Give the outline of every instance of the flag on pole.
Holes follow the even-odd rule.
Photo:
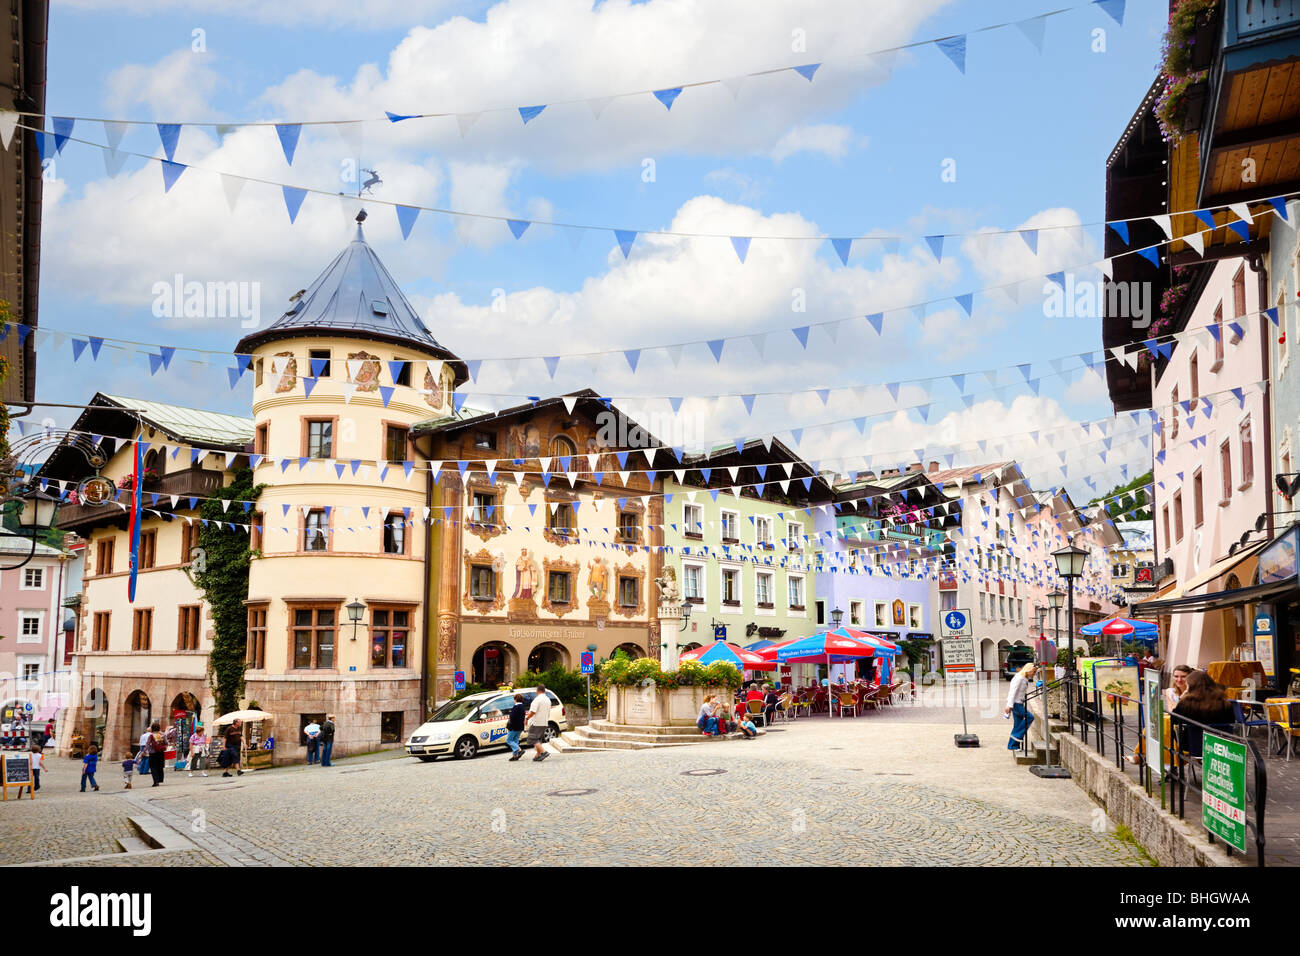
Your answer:
[[[129,564],[128,599],[130,603],[134,603],[139,559],[140,525],[142,501],[143,444],[137,441],[134,445],[133,465],[132,505],[129,524],[129,535],[130,549]]]

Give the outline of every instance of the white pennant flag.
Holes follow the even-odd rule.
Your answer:
[[[243,188],[247,181],[241,177],[221,172],[220,178],[226,202],[230,211],[234,211]]]
[[[741,89],[748,77],[744,75],[740,75],[727,78],[723,78],[720,82],[732,95],[734,100],[738,99]]]
[[[562,402],[568,414],[572,414],[578,397],[573,395],[566,395],[562,397]]]
[[[603,111],[612,101],[614,97],[610,96],[605,96],[588,99],[587,103],[591,110],[594,118],[599,119]]]
[[[0,142],[5,150],[8,149],[13,137],[19,118],[19,113],[7,110],[0,110]]]
[[[127,156],[126,152],[115,150],[105,149],[102,150],[106,174],[111,178],[116,178],[123,169]]]
[[[1149,217],[1151,221],[1159,227],[1165,235],[1166,239],[1172,239],[1172,223],[1170,214],[1163,214]]]
[[[456,120],[460,134],[463,139],[482,114],[475,111],[475,113],[464,113],[456,115]]]
[[[1199,256],[1204,256],[1204,239],[1202,233],[1198,231],[1182,237],[1184,242],[1193,249],[1194,249]]]
[[[358,387],[355,382],[346,382],[341,385],[345,396],[345,404],[349,404],[356,392]]]
[[[1249,224],[1253,224],[1253,217],[1247,203],[1241,202],[1229,204],[1228,208],[1240,219]]]
[[[343,122],[337,122],[333,125],[347,148],[349,157],[359,158],[364,150],[364,123],[359,121]]]

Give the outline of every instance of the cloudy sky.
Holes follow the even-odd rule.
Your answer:
[[[711,443],[775,433],[824,466],[841,470],[954,454],[959,465],[999,451],[1021,457],[1043,486],[1059,483],[1064,448],[1072,486],[1086,470],[1102,488],[1148,467],[1149,451],[1128,433],[1101,462],[1094,432],[1069,426],[1110,415],[1103,382],[1075,356],[1101,347],[1097,317],[1047,318],[1043,275],[1068,268],[1078,280],[1097,281],[1102,215],[1104,160],[1152,79],[1164,18],[1161,2],[1130,1],[1122,27],[1094,5],[1047,19],[1041,55],[1017,27],[971,33],[964,75],[931,43],[879,57],[864,54],[1035,16],[1062,6],[1037,0],[824,0],[585,2],[570,0],[251,3],[55,0],[50,27],[48,108],[51,115],[145,121],[124,131],[122,151],[161,156],[155,121],[184,123],[174,159],[192,167],[164,194],[159,163],[129,156],[113,178],[104,160],[105,126],[84,118],[47,173],[40,323],[47,329],[212,350],[209,368],[180,352],[171,369],[151,377],[143,356],[106,349],[98,363],[47,343],[39,358],[38,398],[84,403],[97,389],[246,414],[251,386],[227,387],[228,352],[246,331],[239,318],[155,316],[157,282],[243,282],[259,290],[262,323],[272,322],[347,242],[352,205],[312,192],[292,225],[278,185],[246,183],[232,208],[220,172],[333,193],[356,193],[355,169],[376,169],[384,181],[368,202],[367,236],[443,344],[465,358],[485,359],[467,402],[484,408],[589,385],[660,425],[665,443]],[[407,240],[385,202],[601,227],[581,231],[534,224],[517,241],[503,222],[422,213]],[[291,167],[271,126],[216,132],[215,123],[307,121]],[[898,244],[856,243],[846,267],[822,236],[902,236]],[[645,91],[715,80],[684,90],[669,110]],[[626,259],[609,228],[639,232]],[[450,114],[390,124],[383,112]],[[727,236],[754,236],[743,265]],[[1021,236],[984,233],[1039,228],[1036,253]],[[948,234],[939,262],[923,236]],[[549,104],[525,126],[515,107]],[[786,67],[821,63],[811,82]],[[971,316],[952,297],[975,292]],[[727,338],[719,362],[704,342]],[[562,355],[553,378],[540,356]],[[790,329],[814,326],[804,345]],[[880,333],[864,316],[885,313]]]

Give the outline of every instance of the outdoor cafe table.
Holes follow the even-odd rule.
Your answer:
[[[1295,727],[1296,719],[1295,708],[1300,705],[1300,697],[1274,697],[1268,698],[1264,701],[1266,715],[1268,705],[1288,705],[1288,712],[1289,722]],[[1284,744],[1279,749],[1277,755],[1283,754],[1287,748],[1291,746],[1294,739],[1294,735],[1283,730],[1284,736]]]
[[[1206,665],[1206,672],[1211,678],[1225,687],[1227,695],[1230,699],[1240,699],[1245,688],[1246,679],[1253,680],[1255,690],[1266,686],[1268,682],[1262,664],[1258,661],[1217,661]]]

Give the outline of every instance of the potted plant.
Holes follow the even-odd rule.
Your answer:
[[[1176,77],[1206,69],[1213,60],[1220,21],[1220,0],[1182,0],[1171,12],[1163,47],[1161,72],[1167,77]]]

